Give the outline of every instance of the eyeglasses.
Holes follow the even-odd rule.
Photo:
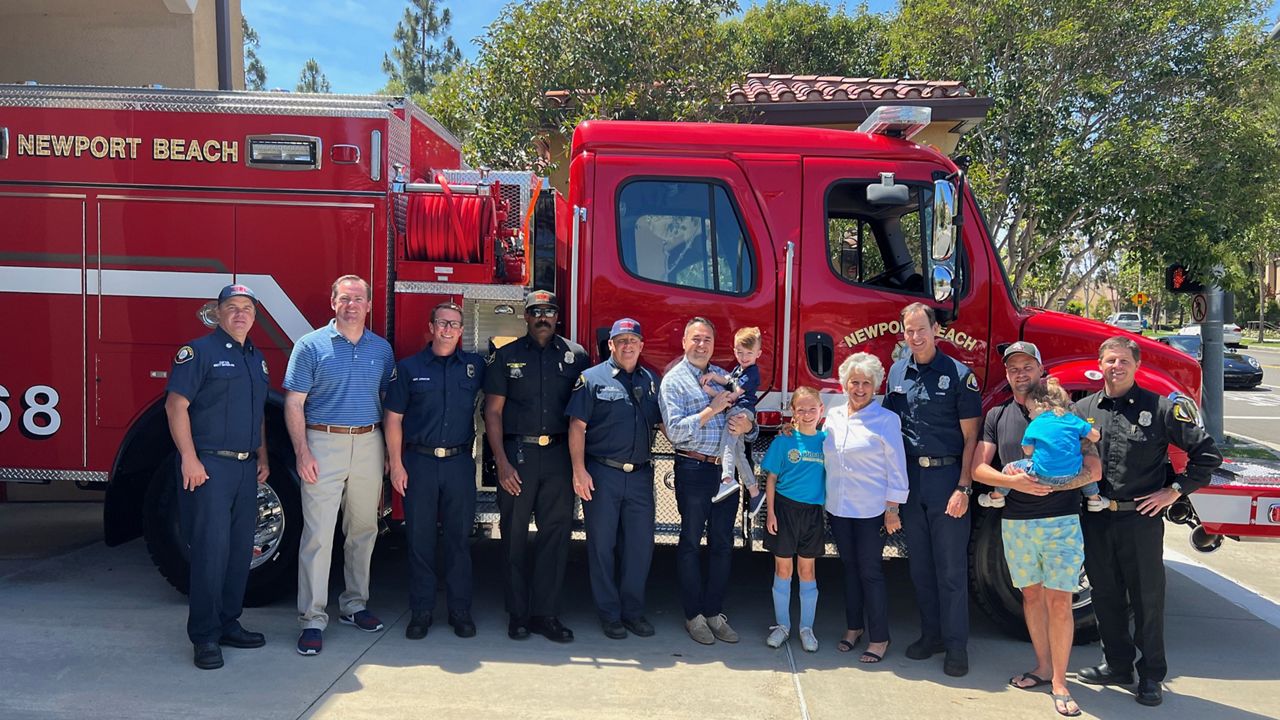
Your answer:
[[[443,329],[448,328],[457,330],[462,328],[464,324],[460,321],[448,320],[436,320],[431,323],[439,328]]]
[[[553,307],[535,307],[527,310],[527,314],[535,318],[554,317],[558,315],[558,309]]]

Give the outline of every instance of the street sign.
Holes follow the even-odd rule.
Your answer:
[[[1143,306],[1150,301],[1150,297],[1147,293],[1139,291],[1132,296],[1131,299],[1133,303],[1139,306]]]
[[[1203,323],[1207,315],[1208,306],[1207,297],[1204,293],[1193,295],[1191,308],[1192,314],[1192,318],[1195,323]]]

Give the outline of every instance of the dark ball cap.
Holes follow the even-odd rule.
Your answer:
[[[246,297],[253,301],[256,306],[257,302],[256,297],[251,289],[244,285],[240,284],[234,284],[226,286],[222,289],[218,296],[218,305],[233,297],[241,296]]]
[[[612,339],[620,335],[627,334],[632,334],[642,338],[641,326],[639,322],[630,318],[623,318],[614,322],[611,328],[609,339]]]
[[[546,306],[557,307],[557,302],[555,294],[546,290],[536,290],[527,294],[525,300],[525,305],[526,309],[538,306]]]

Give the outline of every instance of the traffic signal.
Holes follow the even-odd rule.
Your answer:
[[[1166,288],[1169,292],[1187,294],[1204,292],[1205,286],[1182,264],[1173,264],[1166,269]]]

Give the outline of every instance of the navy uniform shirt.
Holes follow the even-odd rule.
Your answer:
[[[248,338],[242,346],[219,326],[211,333],[180,348],[173,362],[165,390],[187,398],[193,443],[197,450],[221,450],[239,452],[257,451],[262,443],[261,431],[268,388],[268,369],[262,354]]]
[[[1188,462],[1184,477],[1177,478],[1184,494],[1209,484],[1213,470],[1221,464],[1222,457],[1213,440],[1196,421],[1192,412],[1168,398],[1135,385],[1119,398],[1109,398],[1103,390],[1076,402],[1076,412],[1101,433],[1098,447],[1103,467],[1101,493],[1111,499],[1128,502],[1172,484],[1166,469],[1168,447],[1171,443],[1187,452]]]
[[[961,456],[964,449],[964,439],[959,420],[981,417],[981,394],[977,380],[969,367],[938,350],[930,362],[919,366],[910,354],[894,363],[889,372],[883,406],[899,415],[901,420],[905,451],[908,456],[927,456],[932,457]]]
[[[564,434],[567,430],[568,422],[565,409],[576,380],[588,366],[588,355],[583,347],[557,335],[553,336],[542,348],[529,334],[504,345],[489,357],[485,378],[484,389],[487,396],[501,396],[505,398],[502,416],[503,433],[532,436]]]
[[[655,428],[662,420],[658,399],[658,380],[652,372],[640,366],[632,373],[624,372],[611,358],[583,372],[574,388],[565,412],[568,417],[586,422],[585,454],[621,462],[638,464],[648,462]]]
[[[453,354],[441,357],[434,355],[429,345],[418,353],[398,362],[383,403],[384,409],[403,415],[403,443],[446,448],[471,444],[474,438],[476,398],[484,383],[485,365],[481,355],[457,349]]]

